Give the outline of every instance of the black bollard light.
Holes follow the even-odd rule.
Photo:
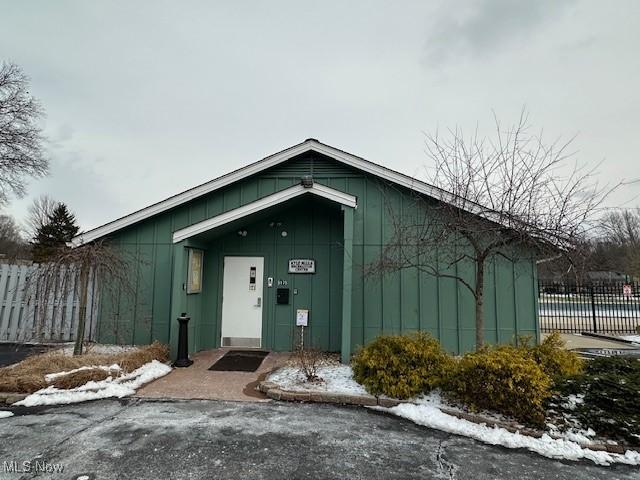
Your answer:
[[[190,319],[184,311],[177,319],[179,323],[178,348],[177,358],[173,365],[175,367],[188,367],[194,363],[188,356],[188,323]]]

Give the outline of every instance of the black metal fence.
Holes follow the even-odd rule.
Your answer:
[[[587,331],[596,333],[629,334],[634,334],[638,333],[637,329],[640,325],[640,283],[608,284],[578,284],[554,283],[539,281],[538,297],[540,326],[542,332],[548,332],[555,331],[576,333]]]

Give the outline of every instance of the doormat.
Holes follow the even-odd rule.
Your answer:
[[[211,366],[208,370],[215,371],[234,371],[253,372],[257,370],[269,352],[256,350],[229,350],[222,357]]]

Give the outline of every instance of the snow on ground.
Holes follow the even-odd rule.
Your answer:
[[[307,382],[304,376],[297,367],[284,367],[278,370],[269,376],[267,380],[278,385],[283,389],[291,391],[318,392],[329,392],[338,394],[357,395],[366,395],[367,393],[363,386],[359,384],[353,379],[351,367],[344,365],[339,365],[335,366],[329,366],[319,367],[317,374],[324,382],[311,383]]]
[[[588,459],[599,465],[610,465],[614,463],[621,463],[631,465],[640,465],[640,452],[628,451],[623,455],[583,448],[576,442],[564,439],[554,439],[545,433],[541,438],[537,438],[510,432],[503,428],[495,427],[491,428],[483,424],[478,424],[446,414],[431,403],[421,402],[417,404],[401,404],[393,408],[371,407],[376,410],[385,411],[410,420],[417,424],[454,434],[469,437],[493,445],[497,445],[509,448],[524,448],[549,458],[571,460],[575,461],[583,459]]]
[[[110,366],[85,366],[77,368],[72,370],[61,372],[49,374],[45,375],[45,380],[49,383],[58,378],[62,377],[81,371],[98,369],[103,370],[110,373],[113,372],[119,372],[121,369],[118,364],[114,364]]]
[[[149,382],[165,375],[171,371],[171,367],[156,360],[155,359],[130,373],[114,379],[110,377],[102,381],[91,381],[79,387],[71,389],[58,389],[52,386],[37,391],[13,405],[27,406],[68,404],[113,397],[121,398],[135,393],[136,389]]]
[[[513,433],[503,428],[474,423],[442,412],[439,407],[454,408],[444,401],[438,392],[433,392],[428,395],[411,400],[415,403],[405,403],[392,408],[370,407],[375,410],[387,412],[410,420],[417,424],[451,433],[468,437],[493,445],[497,445],[509,448],[524,448],[549,458],[572,460],[588,459],[599,465],[610,465],[614,463],[620,463],[632,465],[640,465],[640,452],[627,451],[624,455],[592,450],[581,446],[593,443],[594,430],[571,430],[563,433],[551,428],[551,434],[562,438],[553,438],[546,433],[540,438]],[[361,395],[367,394],[366,390],[353,379],[351,367],[343,365],[319,367],[317,375],[325,381],[318,383],[308,383],[297,367],[284,367],[271,374],[267,379],[287,391],[303,391],[326,392],[338,394]],[[574,396],[570,400],[574,405],[582,401],[580,397]]]
[[[587,446],[596,443],[594,439],[596,434],[594,430],[590,428],[586,430],[576,428],[572,428],[562,431],[555,425],[550,423],[546,424],[548,430],[553,438],[564,438],[564,439],[579,443],[580,445]],[[612,442],[613,444],[617,444],[617,442]]]
[[[10,417],[14,415],[13,412],[7,411],[0,411],[0,419],[5,418],[6,418]]]
[[[571,394],[566,397],[564,397],[564,407],[570,410],[575,410],[579,404],[584,403],[584,394],[579,394],[577,395]]]
[[[110,355],[119,354],[133,350],[139,347],[128,345],[98,344],[89,344],[84,347],[83,352],[85,354],[91,354]],[[58,350],[66,355],[73,355],[74,344],[70,343],[65,345]]]
[[[640,344],[640,335],[629,335],[627,336],[621,336],[620,338]]]

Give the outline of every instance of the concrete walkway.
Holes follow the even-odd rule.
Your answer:
[[[229,349],[218,349],[208,351],[198,352],[190,357],[195,362],[190,367],[174,369],[171,373],[143,387],[136,392],[136,396],[144,398],[226,400],[237,401],[269,401],[268,397],[255,389],[260,380],[264,379],[268,373],[284,365],[292,354],[280,352],[271,352],[264,360],[256,372],[224,372],[207,370]]]
[[[578,334],[567,334],[565,333],[560,335],[566,344],[566,348],[570,350],[582,348],[602,348],[619,350],[633,348],[633,345],[627,344],[621,342],[609,341],[608,340],[595,337],[585,336]],[[543,340],[548,334],[544,333],[541,336]]]

